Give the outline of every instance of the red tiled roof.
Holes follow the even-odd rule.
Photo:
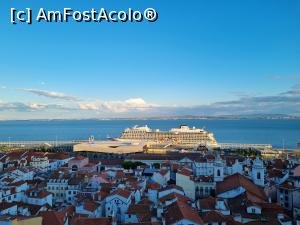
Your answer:
[[[28,190],[27,192],[26,190],[26,195],[31,198],[44,198],[48,196],[54,194],[45,190],[38,191],[32,190]],[[38,194],[35,195],[30,193],[35,192]]]
[[[199,205],[201,210],[204,209],[208,209],[213,210],[215,209],[216,199],[214,197],[210,196],[208,197],[203,199],[199,199]]]
[[[14,181],[16,179],[6,177],[1,180],[3,182],[10,183]]]
[[[65,214],[63,212],[53,211],[43,211],[45,212],[40,212],[39,216],[40,215],[43,218],[42,223],[42,225],[64,225]]]
[[[140,214],[145,213],[150,211],[149,208],[149,206],[148,205],[138,204],[134,204],[134,203],[130,205],[127,212],[129,214]]]
[[[43,205],[37,205],[31,204],[20,202],[16,203],[18,204],[18,209],[19,207],[26,208],[29,210],[29,211],[31,215],[35,215],[44,207],[48,209],[52,208],[51,207],[51,206],[47,204]]]
[[[295,189],[294,185],[290,183],[287,181],[286,180],[283,184],[279,185],[279,188],[284,189],[294,190]]]
[[[280,159],[275,159],[273,165],[273,167],[277,168],[275,169],[280,169],[282,170],[287,168],[288,162],[289,161],[284,161]]]
[[[165,187],[160,190],[160,192],[168,190],[176,189],[177,190],[184,192],[183,188],[179,186],[175,185],[169,185]]]
[[[103,200],[105,198],[109,195],[109,192],[104,190],[100,190],[97,194],[99,200]]]
[[[0,204],[0,211],[10,208],[18,204],[13,202],[11,203],[3,202],[1,203]]]
[[[80,161],[88,158],[85,157],[83,156],[78,156],[70,160],[73,161]]]
[[[191,171],[187,169],[183,168],[179,170],[176,172],[185,176],[191,176],[192,175],[192,171]]]
[[[169,194],[159,199],[159,201],[163,203],[163,202],[168,201],[174,199],[176,199],[183,202],[187,203],[192,200],[190,198],[180,194],[172,192],[172,193]]]
[[[78,217],[73,220],[72,221],[71,225],[111,225],[111,218],[88,218],[82,217]]]
[[[84,205],[84,209],[91,212],[95,211],[99,206],[97,203],[93,202],[85,202]]]
[[[67,154],[63,153],[47,153],[47,155],[48,159],[57,160],[63,160],[69,158]]]
[[[165,176],[168,172],[168,170],[161,169],[159,172],[162,176]]]
[[[19,160],[27,154],[29,152],[19,151],[17,152],[12,152],[7,155],[10,161],[11,160]]]
[[[21,180],[10,184],[10,186],[14,186],[17,187],[22,185],[28,182],[25,182],[27,181]]]
[[[200,158],[197,158],[193,161],[203,163],[207,162],[207,159],[203,157],[198,157]]]
[[[170,162],[171,161],[166,161],[168,162],[163,162],[161,163],[161,167],[169,167],[171,165]]]
[[[161,185],[157,183],[149,183],[147,186],[148,189],[157,190],[161,189]]]
[[[125,177],[125,173],[123,171],[119,170],[116,172],[116,174],[115,178],[117,179],[124,178]]]
[[[213,176],[209,176],[202,175],[198,176],[194,176],[193,179],[194,181],[201,182],[213,182]]]
[[[118,195],[128,199],[131,195],[131,192],[128,191],[123,189],[118,189],[116,190],[112,193],[109,195]]]
[[[242,187],[248,192],[263,200],[266,200],[266,196],[264,192],[260,187],[255,184],[250,180],[243,176],[237,173],[235,174],[234,174],[225,178],[224,181],[220,182],[217,183],[216,188],[216,193],[219,194],[235,189],[239,187]]]
[[[213,223],[219,223],[226,222],[226,218],[220,213],[216,211],[210,211],[203,217],[203,221],[206,223],[212,224]]]
[[[197,211],[185,203],[180,201],[177,201],[166,207],[166,212],[165,217],[167,224],[173,224],[182,220],[185,219],[189,220],[195,223],[195,224],[199,224],[203,225],[204,223],[200,216],[199,216]]]
[[[284,175],[281,170],[274,168],[270,169],[266,172],[268,172],[268,176],[271,177],[276,177],[283,178],[284,176]]]
[[[279,213],[283,213],[283,214],[285,213],[285,209],[279,205],[275,203],[264,203],[262,204],[258,204],[261,206],[262,210],[262,215],[270,217],[277,218],[277,216]]]

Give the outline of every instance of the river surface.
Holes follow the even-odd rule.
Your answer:
[[[186,124],[191,127],[204,128],[209,131],[213,132],[217,141],[223,143],[247,143],[270,144],[277,148],[283,148],[297,149],[297,143],[300,142],[300,120],[228,120],[211,119],[207,120],[67,120],[33,121],[0,121],[0,141],[43,140],[87,140],[89,136],[93,135],[97,141],[109,137],[119,137],[122,131],[126,128],[136,125],[147,125],[154,129],[167,130],[178,127],[182,124]]]

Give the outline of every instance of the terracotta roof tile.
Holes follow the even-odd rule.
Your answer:
[[[163,176],[164,176],[170,171],[162,169],[158,172]]]
[[[17,205],[18,204],[13,202],[11,203],[4,202],[0,203],[0,211],[13,207]]]
[[[167,224],[173,224],[180,221],[184,219],[187,219],[195,223],[195,224],[199,224],[203,225],[204,223],[200,216],[199,216],[197,211],[185,203],[183,202],[177,201],[166,207],[166,210],[165,217]]]
[[[199,199],[199,205],[201,210],[204,209],[214,210],[215,209],[216,199],[214,197],[210,196],[208,197],[203,199]]]
[[[170,190],[174,189],[184,192],[183,188],[179,186],[175,185],[169,185],[165,187],[160,190],[160,192],[167,191],[165,190]]]
[[[176,172],[180,174],[181,174],[185,176],[191,176],[192,175],[192,171],[185,168],[181,168],[183,169],[180,169]]]
[[[147,185],[147,189],[158,190],[160,190],[161,189],[161,185],[157,183],[150,183]]]
[[[93,202],[85,202],[84,205],[84,209],[91,212],[95,211],[99,206],[97,203]]]
[[[279,185],[279,188],[284,189],[294,190],[295,188],[295,186],[287,181],[286,180],[283,184]]]
[[[118,189],[116,190],[109,195],[118,195],[128,199],[131,195],[131,192],[128,191],[123,189]]]
[[[193,200],[190,199],[190,198],[180,194],[172,192],[172,193],[169,194],[159,199],[159,201],[163,203],[163,202],[168,201],[174,199],[176,199],[183,202],[187,203]]]
[[[71,225],[111,225],[111,218],[90,218],[78,217],[73,220],[72,221]]]
[[[243,176],[237,173],[235,174],[234,174],[225,178],[224,181],[220,182],[217,183],[216,188],[216,193],[219,194],[235,189],[239,187],[242,187],[248,192],[263,200],[266,200],[266,196],[264,192],[260,187],[255,184],[250,180]]]
[[[203,221],[206,223],[212,224],[213,223],[217,223],[220,224],[218,223],[226,222],[227,221],[225,217],[220,213],[216,211],[211,211],[207,213],[206,213],[204,217],[203,215]]]
[[[63,212],[53,211],[45,211],[40,213],[39,215],[43,218],[42,225],[64,225],[65,214]]]

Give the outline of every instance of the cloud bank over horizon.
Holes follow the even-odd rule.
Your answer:
[[[247,96],[241,95],[234,100],[214,102],[210,104],[202,105],[197,104],[193,105],[172,106],[150,103],[140,97],[132,98],[123,100],[105,101],[97,99],[93,100],[85,100],[79,97],[66,94],[61,92],[33,89],[19,89],[17,90],[29,93],[38,98],[33,102],[18,101],[8,102],[0,99],[0,119],[52,119],[59,118],[63,119],[70,118],[82,119],[87,118],[147,117],[154,116],[179,116],[190,115],[197,116],[204,115],[209,116],[232,115],[267,114],[281,114],[300,115],[300,85],[298,84],[286,91],[275,95],[263,96]],[[45,101],[45,98],[52,101]]]

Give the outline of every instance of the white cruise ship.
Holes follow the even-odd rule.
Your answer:
[[[146,142],[150,144],[161,143],[172,143],[176,145],[185,147],[190,148],[194,148],[200,145],[205,146],[209,148],[214,148],[218,147],[217,141],[215,139],[213,133],[208,132],[203,129],[199,129],[194,127],[191,128],[186,125],[182,125],[178,128],[174,128],[168,131],[153,130],[146,125],[142,127],[136,126],[132,128],[128,128],[124,130],[119,140],[138,141],[142,141]]]

